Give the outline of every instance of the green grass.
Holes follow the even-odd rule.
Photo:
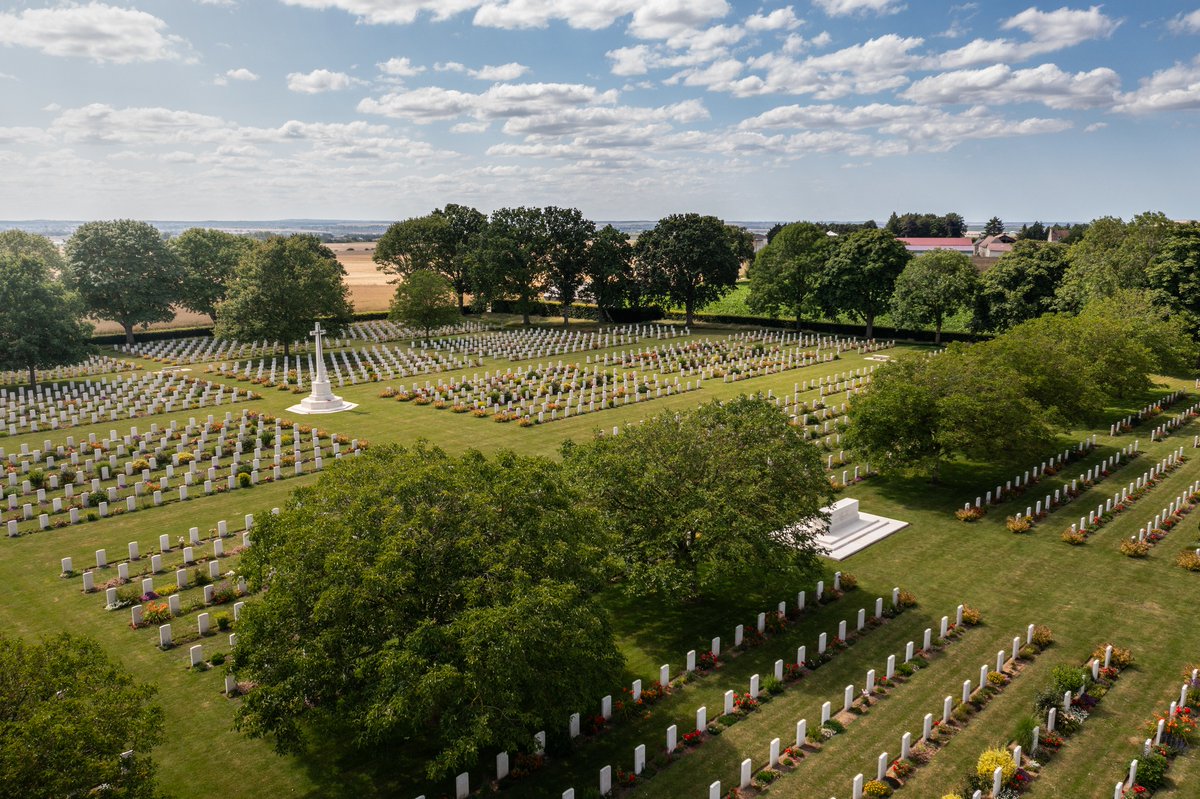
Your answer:
[[[602,764],[631,768],[633,747],[643,742],[653,756],[671,722],[689,730],[696,706],[707,705],[713,719],[726,689],[745,690],[750,673],[769,674],[775,657],[790,662],[799,643],[814,648],[816,637],[899,585],[916,594],[921,606],[888,623],[743,721],[637,789],[638,797],[702,796],[715,778],[735,786],[739,762],[747,756],[760,766],[774,736],[790,743],[798,718],[815,726],[822,701],[838,703],[845,684],[861,685],[864,676],[962,601],[982,609],[986,624],[972,631],[841,735],[770,788],[771,796],[820,799],[847,795],[854,774],[872,775],[879,751],[897,752],[903,731],[919,734],[922,715],[940,712],[940,702],[1031,621],[1052,627],[1057,641],[897,795],[920,799],[955,790],[983,747],[1007,739],[1056,664],[1080,662],[1105,640],[1134,648],[1138,661],[1035,785],[1032,797],[1106,797],[1136,751],[1143,721],[1177,694],[1181,668],[1200,659],[1200,635],[1189,614],[1200,600],[1200,576],[1175,567],[1174,553],[1197,538],[1197,516],[1190,517],[1142,562],[1121,557],[1115,547],[1200,474],[1200,458],[1192,460],[1081,548],[1060,542],[1059,531],[1174,447],[1189,446],[1191,427],[1151,446],[1148,424],[1114,440],[1101,430],[1101,451],[1063,471],[1067,478],[1139,436],[1147,454],[1022,537],[1006,532],[1003,519],[1045,492],[1038,490],[970,525],[957,522],[951,512],[1015,471],[990,464],[959,464],[946,470],[942,486],[915,479],[873,479],[849,489],[867,511],[906,520],[910,527],[837,566],[860,577],[860,590],[808,614],[787,634],[731,660],[718,674],[687,685],[652,710],[650,718],[623,724],[507,791],[514,797],[558,797],[568,787],[593,790]],[[267,742],[248,739],[232,728],[235,703],[223,697],[221,670],[195,674],[186,668],[186,648],[159,652],[154,629],[129,630],[128,611],[102,612],[103,595],[81,595],[78,581],[57,578],[59,559],[70,554],[78,567],[89,564],[97,548],[123,554],[127,541],[138,540],[147,554],[161,531],[173,537],[227,518],[235,529],[244,513],[263,513],[313,478],[306,477],[0,542],[0,581],[8,600],[0,604],[0,622],[7,632],[28,637],[67,629],[92,635],[139,678],[155,685],[166,714],[165,733],[154,753],[165,788],[178,796],[439,796],[451,791],[450,781],[426,785],[410,751],[371,763],[346,763],[329,747],[303,759],[275,755]],[[322,428],[378,443],[426,438],[450,450],[511,448],[552,457],[564,438],[580,438],[657,412],[754,391],[790,392],[793,383],[863,365],[852,354],[841,361],[732,384],[708,381],[701,391],[526,429],[376,398],[383,383],[337,389],[360,406],[355,411],[315,420]],[[687,649],[701,649],[717,634],[729,645],[735,623],[753,624],[756,613],[813,586],[766,578],[747,584],[731,584],[704,602],[683,609],[667,600],[636,602],[616,593],[606,596],[630,678],[654,679],[662,662],[679,672]],[[128,430],[130,421],[0,439],[6,449],[113,429]],[[1200,773],[1200,756],[1179,759],[1170,772],[1177,785],[1164,796],[1187,797]],[[234,405],[279,413],[298,399],[290,393],[266,390],[261,401]],[[138,427],[208,415],[207,409],[136,420]],[[1169,389],[1166,381],[1152,393],[1110,410],[1114,419]],[[206,654],[223,650],[223,635],[205,640]],[[492,767],[489,755],[474,772],[473,785]],[[1078,442],[1087,431],[1077,431],[1061,443]],[[509,365],[491,362],[468,373]]]

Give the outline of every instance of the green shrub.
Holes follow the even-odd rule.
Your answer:
[[[1081,668],[1064,665],[1054,667],[1052,674],[1055,692],[1061,697],[1066,691],[1077,692],[1084,686],[1086,681],[1085,674]]]
[[[240,472],[237,477],[237,480],[240,488],[249,488],[252,484],[252,479],[250,474],[245,472]]]
[[[1156,791],[1165,785],[1166,779],[1166,773],[1169,763],[1166,757],[1156,752],[1139,758],[1136,775],[1136,783],[1152,791]]]
[[[229,630],[232,624],[232,618],[230,614],[226,613],[220,613],[215,616],[215,621],[219,630],[221,631],[225,631]]]
[[[902,675],[908,677],[915,673],[916,669],[911,663],[901,663],[896,668],[897,672]]]
[[[1016,728],[1012,738],[1027,752],[1032,749],[1032,741],[1033,729],[1038,726],[1038,720],[1032,716],[1024,716],[1018,720]]]
[[[845,732],[845,726],[840,722],[835,719],[831,719],[822,726],[831,730],[838,734],[841,734]]]
[[[224,664],[226,660],[226,654],[218,652],[211,656],[210,661],[214,666],[219,666]]]
[[[772,695],[776,695],[782,692],[786,686],[782,681],[773,678],[769,678],[763,682],[763,692]]]

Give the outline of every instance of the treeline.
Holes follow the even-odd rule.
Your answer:
[[[792,315],[799,327],[804,320],[845,314],[866,324],[869,337],[875,317],[890,311],[899,326],[932,326],[939,341],[943,321],[959,313],[971,313],[969,327],[976,332],[1001,332],[1050,312],[1077,314],[1091,301],[1108,297],[1125,288],[1147,293],[1146,304],[1161,311],[1179,314],[1193,334],[1200,326],[1200,224],[1176,224],[1160,213],[1143,213],[1126,222],[1114,217],[1099,218],[1080,230],[1074,243],[1053,243],[1033,238],[1020,239],[996,264],[980,275],[967,255],[947,250],[934,250],[913,258],[890,231],[865,229],[842,236],[830,236],[823,224],[800,222],[785,226],[757,256],[749,271],[749,306],[752,311],[771,316]]]
[[[487,216],[473,208],[450,204],[427,215],[401,221],[390,226],[375,248],[374,259],[382,271],[402,277],[427,269],[449,280],[463,309],[468,293],[480,307],[499,299],[512,299],[528,325],[533,306],[543,294],[560,304],[564,324],[568,323],[571,305],[577,298],[595,303],[604,314],[615,309],[665,302],[684,307],[689,325],[696,310],[728,293],[735,286],[742,264],[753,257],[753,237],[743,228],[727,225],[715,217],[692,213],[667,216],[631,243],[629,236],[610,225],[599,228],[577,209],[550,206],[502,208]]]

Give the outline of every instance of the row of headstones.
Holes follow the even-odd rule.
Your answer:
[[[761,376],[780,373],[819,364],[832,362],[836,357],[835,353],[828,352],[823,354],[819,353],[814,357],[795,359],[789,357],[788,361],[762,363],[762,359],[749,358],[742,360],[723,363],[718,366],[707,365],[694,369],[680,370],[681,374],[689,375],[694,374],[713,376],[717,368],[724,371],[723,382],[729,383]],[[734,366],[742,370],[736,374],[730,371]]]
[[[325,362],[332,381],[339,386],[369,381],[372,373],[389,377],[446,371],[462,368],[470,364],[460,358],[438,354],[429,355],[397,350],[394,354],[385,344],[383,352],[374,347],[372,351],[346,350],[326,352]],[[257,363],[247,360],[243,367],[235,362],[230,370],[222,363],[213,370],[224,376],[258,379],[274,384],[277,363],[274,356],[269,364],[262,358]],[[294,365],[294,376],[285,358],[281,377],[301,388],[304,380],[303,359],[298,355]],[[316,370],[313,354],[307,354],[308,374],[314,375]]]
[[[1010,658],[1015,665],[1021,646],[1021,640],[1019,636],[1012,638],[1011,653],[1004,650],[998,650],[994,671],[1003,673],[1005,662]],[[978,685],[973,688],[971,680],[965,680],[963,684],[961,702],[966,704],[973,692],[986,686],[990,665],[984,663],[980,669]],[[878,757],[876,780],[883,781],[890,764],[888,752],[884,752]],[[913,741],[911,733],[905,732],[901,739],[899,760],[908,760]],[[857,799],[864,799],[864,775],[860,773],[854,777],[852,784],[852,798]],[[927,713],[923,720],[921,743],[930,739],[934,725],[934,717],[932,713]],[[948,695],[943,699],[942,718],[941,724],[949,724],[955,699]],[[998,796],[1003,784],[1003,769],[997,768],[993,775],[993,796]],[[1022,748],[1018,745],[1013,752],[1013,759],[1019,767],[1023,760]],[[1026,645],[1032,643],[1034,625],[1029,625],[1026,632]],[[981,797],[981,792],[976,790],[975,797]],[[1034,748],[1036,750],[1036,733]]]
[[[530,389],[540,389],[548,384],[570,382],[591,382],[589,387],[578,386],[581,396],[586,387],[594,393],[598,385],[603,390],[620,385],[628,387],[631,377],[637,383],[639,376],[635,373],[604,369],[599,366],[583,367],[578,362],[565,364],[560,359],[557,364],[538,365],[495,373],[485,372],[481,381],[477,372],[469,382],[463,374],[457,383],[448,383],[442,378],[437,378],[436,386],[432,380],[426,380],[423,387],[416,383],[412,384],[410,393],[415,395],[436,396],[451,398],[461,395],[468,397],[498,391],[509,393],[522,388],[532,397],[541,395]],[[658,374],[640,377],[641,382],[659,382]],[[568,389],[568,396],[574,396],[575,388]],[[562,398],[561,388],[557,393],[558,399]]]
[[[1110,437],[1119,434],[1124,427],[1133,425],[1145,419],[1156,411],[1160,412],[1171,405],[1185,394],[1181,391],[1176,391],[1167,395],[1161,400],[1146,406],[1135,414],[1127,416],[1110,426]]]
[[[441,340],[432,342],[432,349],[469,354],[480,357],[505,358],[516,361],[586,350],[602,349],[640,342],[644,337],[665,340],[691,335],[689,328],[652,324],[618,326],[597,330],[561,329],[537,329],[496,331]]]
[[[1200,407],[1200,402],[1186,409],[1180,414],[1167,422],[1154,428],[1150,434],[1151,441],[1160,441],[1168,435],[1186,424],[1194,420]]]
[[[679,734],[677,725],[673,724],[666,729],[666,753],[673,753],[678,747]],[[612,766],[604,766],[599,773],[600,795],[605,796],[611,788]],[[634,774],[639,775],[645,768],[646,745],[640,745],[634,749]],[[695,730],[702,733],[708,729],[708,707],[702,706],[695,712]],[[752,776],[752,762],[748,759],[741,764],[741,789],[749,786]],[[735,709],[735,692],[729,689],[723,696],[723,715],[731,715]],[[877,675],[872,668],[866,673],[864,693],[869,696],[875,694]],[[845,689],[843,697],[843,710],[849,712],[857,695],[854,684]],[[777,738],[770,742],[770,767],[778,763],[781,752],[781,741]],[[807,738],[807,721],[802,719],[796,724],[796,746],[801,746]],[[750,677],[748,694],[756,700],[760,694],[761,682],[760,675],[756,674]],[[885,678],[890,681],[895,675],[896,657],[892,655],[888,658]],[[785,662],[779,658],[774,665],[774,680],[784,679]],[[822,726],[828,722],[832,713],[832,704],[826,701],[822,707]],[[799,646],[795,663],[802,666],[807,660],[806,646]],[[826,652],[827,635],[823,632],[819,637],[818,654]],[[578,735],[578,713],[571,717],[571,737]],[[844,620],[839,623],[838,639],[845,640],[848,623]],[[865,629],[865,608],[858,611],[858,631]],[[882,598],[877,598],[875,606],[876,619],[883,618]],[[914,642],[909,642],[904,663],[914,658]],[[712,651],[715,658],[720,653],[720,639],[714,639]],[[932,629],[927,629],[925,637],[927,650],[932,643]],[[942,617],[942,637],[948,630],[949,617]],[[898,605],[899,591],[897,587],[893,592],[893,605]],[[960,626],[964,607],[960,605],[957,611]],[[759,614],[760,633],[766,615]],[[694,664],[695,651],[689,653],[689,664]],[[574,796],[574,789],[568,789],[562,796]],[[735,643],[739,640],[740,626],[735,631]],[[786,610],[785,604],[781,603],[780,614]],[[818,591],[824,587],[818,583]]]
[[[107,465],[100,465],[100,477],[92,477],[90,492],[101,492],[101,484],[115,477],[117,485],[109,488],[109,502],[116,502],[116,490],[129,488],[128,478],[134,477],[133,465],[136,460],[147,460],[147,467],[140,471],[140,481],[134,485],[137,497],[142,494],[159,468],[159,458],[164,455],[171,435],[164,435],[153,451],[149,450],[150,438],[138,438],[135,426],[130,434],[119,440],[115,431],[109,431],[112,437],[101,440],[97,445],[107,450],[116,449],[110,453]],[[209,434],[215,425],[211,422],[201,431],[194,451],[186,451],[193,427],[182,435],[171,458],[171,463],[164,466],[161,488],[168,487],[183,454],[192,456],[184,477],[186,485],[192,485],[192,477],[198,473],[198,463],[207,456],[206,447]],[[74,482],[63,483],[64,497],[70,500],[74,495],[74,487],[86,487],[86,472],[94,472],[98,463],[90,458],[80,465],[78,451],[70,453],[69,464],[77,467]],[[30,467],[42,463],[42,450],[28,451],[28,444],[22,446],[22,454],[10,453],[8,459],[10,466],[19,467],[21,474],[29,473]],[[15,510],[18,497],[35,493],[39,506],[47,503],[47,487],[34,489],[30,480],[26,479],[20,483],[20,494],[15,490],[7,495],[9,510]],[[236,474],[243,454],[242,440],[247,432],[245,411],[233,453],[230,474]],[[251,464],[254,470],[261,468],[262,444],[265,428],[260,418],[255,434],[256,443]],[[281,440],[282,427],[277,419],[273,435],[275,440],[274,465],[279,468],[283,452]],[[299,461],[302,456],[305,442],[298,425],[293,425],[293,455]],[[220,455],[213,453],[207,479],[216,481]],[[321,456],[319,432],[313,430],[311,448],[314,457]],[[218,452],[224,447],[230,429],[223,427],[218,434],[216,448]],[[59,474],[45,475],[50,491],[59,489]],[[7,488],[17,489],[18,473],[9,472]],[[334,456],[340,452],[340,443],[335,433],[330,437]],[[46,454],[45,466],[48,470],[55,468],[55,455]],[[118,471],[118,458],[127,457],[123,471]],[[350,443],[351,451],[359,449],[355,438]],[[95,434],[91,434],[90,446],[96,446]],[[66,454],[61,445],[54,453]],[[152,425],[152,435],[157,434],[157,425]],[[47,453],[52,442],[46,441]],[[84,507],[89,505],[85,494]],[[226,414],[228,424],[232,415]],[[136,445],[132,452],[126,448]],[[5,455],[0,447],[0,458]]]
[[[142,560],[140,542],[132,541],[127,544],[128,558],[110,563],[106,549],[95,550],[95,569],[86,569],[81,575],[84,593],[94,593],[96,572],[115,564],[118,570],[118,580],[129,581],[129,564]],[[196,550],[211,543],[214,560],[224,556],[224,539],[231,536],[226,519],[217,522],[216,535],[206,541],[200,538],[198,526],[190,528],[188,544],[179,543],[176,547],[182,550],[183,566],[197,564]],[[160,574],[164,572],[164,557],[173,551],[169,534],[160,534],[158,542],[159,552],[151,555],[151,574]],[[246,514],[244,521],[245,526],[241,534],[242,547],[248,547],[254,520],[253,514]],[[60,576],[67,577],[74,573],[72,556],[61,558],[60,565],[61,569]],[[182,588],[186,585],[186,570],[176,569],[176,579],[184,582],[177,587]],[[279,509],[274,507],[271,514],[278,515]]]
[[[1072,533],[1085,530],[1092,525],[1106,513],[1111,512],[1116,504],[1127,501],[1130,496],[1148,485],[1155,479],[1173,468],[1180,463],[1183,456],[1182,447],[1161,460],[1135,481],[1131,481],[1127,486],[1099,505],[1085,517],[1081,516],[1077,524],[1072,524],[1070,529]]]
[[[0,400],[0,412],[4,412],[8,435],[16,436],[23,430],[38,432],[44,424],[50,429],[97,423],[192,408],[199,408],[250,399],[251,393],[204,380],[189,379],[192,383],[173,376],[164,381],[148,384],[136,383],[132,378],[109,395],[95,393],[73,396],[68,391],[42,399],[16,400],[6,405]],[[178,392],[185,385],[189,386],[187,393]],[[56,386],[75,386],[79,384],[56,384]]]
[[[94,375],[132,370],[136,368],[134,363],[104,355],[92,355],[78,364],[47,369],[36,369],[37,381],[69,380]],[[19,384],[28,378],[28,370],[0,370],[0,385],[8,385]]]
[[[1165,732],[1165,726],[1168,719],[1174,719],[1187,705],[1188,695],[1191,689],[1200,682],[1200,669],[1192,669],[1191,680],[1182,684],[1178,701],[1172,701],[1168,713],[1167,719],[1159,718],[1154,737],[1145,739],[1142,750],[1143,756],[1149,756],[1154,748],[1162,745]],[[1131,761],[1126,779],[1122,782],[1117,782],[1114,788],[1114,798],[1119,799],[1125,795],[1124,791],[1132,789],[1136,783],[1136,777],[1139,761],[1135,759]]]
[[[1036,482],[1044,473],[1047,467],[1059,469],[1066,463],[1073,459],[1082,457],[1084,453],[1095,447],[1096,436],[1092,435],[1079,443],[1073,448],[1064,451],[1035,467],[1030,470],[1025,470],[1023,477],[1019,474],[1012,479],[1006,482],[1004,486],[997,485],[994,491],[988,491],[985,498],[976,497],[976,507],[980,507],[983,502],[990,504],[1002,502],[1007,494],[1011,493],[1014,487],[1028,486],[1032,482]],[[969,502],[966,507],[970,507]]]
[[[1078,489],[1079,483],[1095,482],[1101,480],[1105,471],[1112,471],[1120,465],[1123,458],[1129,458],[1140,452],[1140,440],[1123,448],[1117,453],[1109,457],[1072,480],[1069,489],[1056,489],[1053,495],[1047,494],[1044,500],[1038,500],[1035,505],[1027,507],[1025,517],[1036,518],[1042,514],[1043,510],[1048,513],[1053,509],[1071,500],[1072,496]],[[993,495],[990,490],[984,497],[976,497],[975,508],[980,508],[991,504]],[[1119,502],[1125,497],[1117,493],[1113,498]],[[970,509],[971,505],[967,502],[963,509]],[[1033,474],[1037,478],[1038,470],[1036,466]],[[1026,473],[1026,485],[1031,484]],[[997,497],[1002,489],[997,486]],[[1112,499],[1107,510],[1111,510]],[[1021,485],[1019,476],[1017,486]],[[1051,465],[1056,465],[1052,458]],[[1044,473],[1044,463],[1041,469]],[[1142,487],[1139,481],[1138,488]]]
[[[1144,541],[1149,533],[1159,530],[1164,522],[1178,513],[1189,502],[1189,498],[1200,489],[1200,482],[1193,482],[1184,491],[1167,505],[1160,513],[1156,514],[1152,522],[1140,528],[1136,540]]]
[[[639,366],[667,366],[661,371],[672,371],[682,363],[718,355],[721,363],[728,359],[750,357],[756,347],[766,343],[771,343],[771,349],[765,349],[756,355],[807,354],[803,350],[815,347],[816,352],[822,349],[833,349],[839,352],[845,347],[852,345],[849,339],[837,339],[829,337],[803,336],[786,341],[765,342],[741,337],[734,334],[723,338],[705,338],[678,345],[674,343],[614,353],[596,354],[596,362],[606,365]],[[588,363],[592,362],[589,354]]]
[[[752,760],[748,758],[741,762],[739,780],[739,790],[743,790],[750,786],[753,776]],[[842,700],[842,712],[850,712],[858,692],[852,683],[844,688]],[[876,671],[872,669],[867,672],[864,688],[861,693],[864,697],[874,696],[876,686]],[[796,725],[796,747],[802,746],[807,738],[807,720],[800,720]],[[777,765],[780,753],[780,739],[773,739],[770,744],[769,767]],[[832,702],[827,701],[822,704],[820,728],[826,726],[832,717]],[[890,763],[885,752],[877,760],[878,779],[882,780]],[[896,655],[889,655],[885,674],[885,678],[890,681],[895,675]],[[721,781],[715,781],[709,785],[709,796],[721,797]],[[915,654],[915,642],[910,641],[906,646],[905,663],[911,661]],[[932,628],[927,628],[924,635],[924,651],[929,651],[932,645]],[[911,735],[906,733],[902,740],[902,758],[906,758],[911,741]],[[949,619],[945,615],[941,620],[940,637],[945,638],[949,629]],[[962,625],[963,606],[959,605],[956,611],[957,627]],[[863,774],[854,778],[859,790],[858,797],[862,798],[861,789]],[[929,736],[933,717],[928,715],[925,737]],[[982,673],[985,681],[987,665]],[[1003,650],[998,656],[1004,657]],[[1019,638],[1014,640],[1019,644]]]
[[[171,621],[159,626],[158,631],[160,649],[167,649],[173,645],[173,631]],[[203,637],[209,635],[211,631],[212,623],[210,612],[202,612],[197,617],[197,626],[198,634]],[[233,603],[234,622],[239,621],[245,606],[245,601]],[[133,606],[133,626],[138,627],[142,622],[141,606]],[[176,601],[171,603],[171,612],[174,617],[180,615],[177,593],[168,598]],[[243,596],[247,593],[244,578],[239,578],[238,596]],[[208,590],[213,586],[205,586],[206,592],[205,604],[210,605],[212,601]],[[236,646],[236,638],[230,637],[230,647]],[[193,659],[191,666],[198,665],[198,661]],[[192,653],[196,651],[197,647],[192,647]]]

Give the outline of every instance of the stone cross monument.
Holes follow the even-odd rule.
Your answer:
[[[311,382],[311,394],[297,405],[291,406],[288,410],[295,413],[308,414],[334,413],[355,408],[358,404],[345,402],[342,398],[333,394],[329,383],[323,356],[322,336],[325,332],[317,321],[311,333],[315,340],[315,378]]]

